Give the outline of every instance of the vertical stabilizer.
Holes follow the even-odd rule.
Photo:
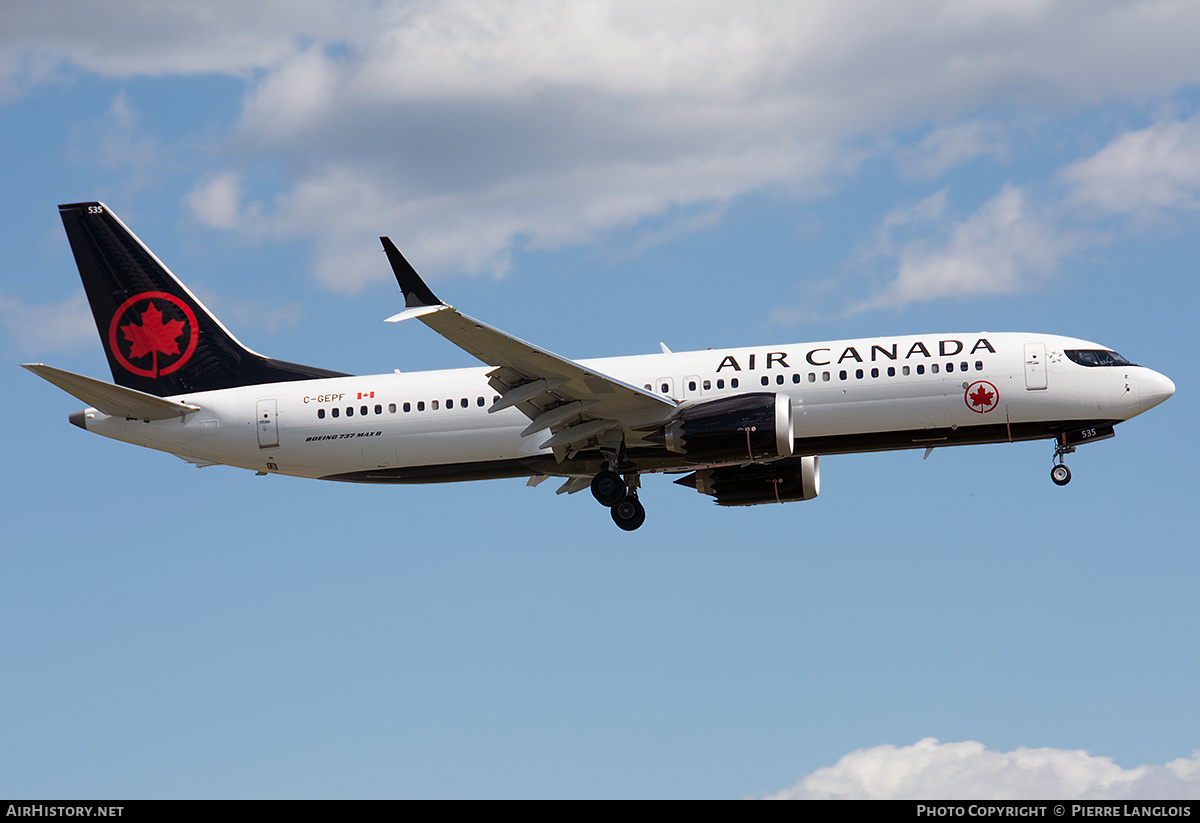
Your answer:
[[[343,376],[339,373],[270,359],[245,348],[170,271],[103,203],[91,202],[59,205],[61,216],[116,384],[160,397],[248,385]]]

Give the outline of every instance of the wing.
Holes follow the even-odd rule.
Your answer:
[[[406,300],[406,310],[388,319],[391,323],[414,317],[494,369],[488,373],[490,385],[501,396],[487,411],[494,412],[515,406],[532,420],[521,436],[549,431],[549,437],[538,445],[553,449],[558,460],[592,445],[615,447],[635,432],[659,428],[676,408],[676,402],[626,383],[521,340],[463,314],[439,300],[388,238],[380,238]]]

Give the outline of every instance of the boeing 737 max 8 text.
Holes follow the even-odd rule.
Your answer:
[[[35,363],[25,367],[90,405],[69,420],[89,432],[171,453],[200,466],[226,464],[259,472],[366,483],[425,483],[526,476],[532,486],[551,476],[562,478],[560,493],[588,488],[623,530],[638,529],[646,516],[638,494],[642,474],[667,473],[725,506],[809,500],[819,491],[820,455],[1045,439],[1054,441],[1053,481],[1062,486],[1071,479],[1063,458],[1080,444],[1112,437],[1116,426],[1172,396],[1172,381],[1095,343],[1053,335],[1017,333],[950,333],[675,353],[570,361],[475,320],[440,301],[387,238],[380,238],[405,298],[406,309],[388,320],[418,319],[486,365],[452,370],[356,376],[266,358],[245,348],[104,204],[92,201],[59,208],[116,385]]]

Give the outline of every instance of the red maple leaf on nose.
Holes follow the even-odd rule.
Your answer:
[[[986,407],[991,405],[994,397],[993,393],[987,391],[983,386],[979,386],[976,390],[968,395],[973,406]]]
[[[185,322],[178,320],[171,320],[164,322],[162,313],[151,300],[141,315],[141,326],[131,322],[119,328],[132,347],[129,355],[130,359],[142,358],[148,355],[154,355],[154,371],[157,376],[157,354],[176,355],[180,353],[177,339],[182,335]]]

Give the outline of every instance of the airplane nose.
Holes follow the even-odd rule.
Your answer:
[[[1175,385],[1169,378],[1156,372],[1147,370],[1147,373],[1142,375],[1139,381],[1140,408],[1143,412],[1163,402],[1172,396],[1175,391]]]

